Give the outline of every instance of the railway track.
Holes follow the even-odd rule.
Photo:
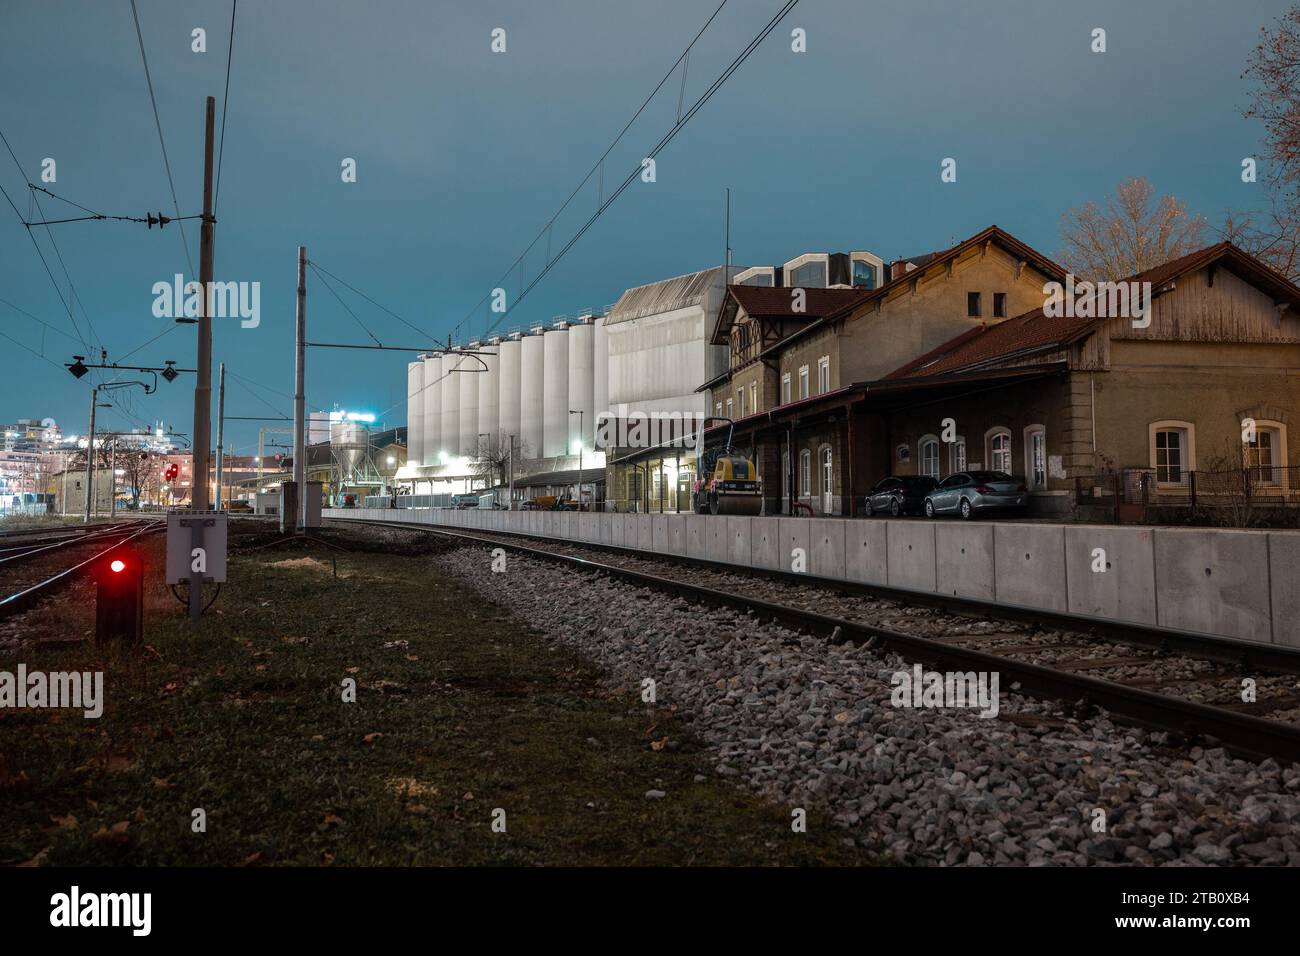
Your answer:
[[[148,534],[164,530],[165,523],[157,519],[139,519],[117,524],[97,526],[77,536],[56,534],[19,545],[6,545],[6,550],[0,550],[0,620],[13,616],[89,573],[98,559],[117,547]]]
[[[1137,724],[1167,731],[1191,743],[1210,737],[1242,755],[1300,761],[1300,652],[1153,628],[1120,625],[1057,614],[1037,614],[933,595],[914,601],[912,594],[776,572],[761,577],[716,563],[668,556],[647,557],[643,552],[504,533],[448,529],[397,522],[348,519],[352,522],[434,534],[475,544],[492,546],[668,593],[708,606],[728,608],[830,640],[867,642],[896,651],[908,659],[946,670],[999,672],[1004,688],[1072,703],[1081,714],[1096,706]],[[1254,681],[1257,702],[1242,702],[1243,679]]]

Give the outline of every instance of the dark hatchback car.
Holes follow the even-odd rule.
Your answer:
[[[946,478],[925,496],[924,509],[926,517],[955,513],[968,520],[980,512],[1022,512],[1027,505],[1029,497],[1026,485],[1012,476],[1000,471],[972,471],[956,473]]]
[[[922,513],[926,495],[937,486],[936,480],[928,476],[891,476],[880,481],[866,497],[864,511],[867,516],[886,513],[895,516]]]

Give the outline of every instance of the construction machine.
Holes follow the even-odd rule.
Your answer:
[[[695,510],[700,514],[751,516],[759,515],[762,509],[763,500],[761,479],[757,475],[754,463],[742,455],[734,454],[731,447],[734,424],[730,419],[708,418],[702,423],[699,441],[703,442],[703,430],[709,421],[727,421],[729,428],[726,446],[722,451],[711,456],[706,451],[700,454],[700,478],[695,481]]]

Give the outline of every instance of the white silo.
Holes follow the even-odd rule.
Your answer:
[[[548,329],[544,335],[544,353],[545,359],[544,380],[542,457],[556,457],[568,454],[568,352],[569,332],[567,327]]]
[[[521,364],[521,342],[516,338],[507,338],[499,344],[499,378],[498,427],[502,438],[503,446],[508,444],[510,435],[515,435],[517,444],[521,429],[520,408],[521,382],[522,371]]]
[[[459,391],[461,374],[454,371],[463,357],[451,351],[441,356],[441,432],[439,448],[439,457],[455,458],[460,455],[459,439],[460,431],[459,408]]]
[[[483,366],[478,357],[473,355],[463,355],[456,375],[459,385],[459,437],[460,455],[467,457],[476,457],[478,452],[478,406],[479,380]],[[474,351],[479,351],[476,343],[470,347]]]
[[[424,443],[424,396],[422,392],[423,380],[423,362],[422,358],[408,364],[407,405],[407,462],[412,465],[419,465],[422,459]]]
[[[479,350],[485,354],[479,356],[488,368],[475,376],[478,383],[478,419],[477,432],[488,437],[482,440],[491,443],[496,442],[499,425],[499,366],[498,347],[494,345],[485,345]]]
[[[441,359],[437,354],[424,359],[423,382],[423,453],[419,463],[428,466],[438,465],[438,453],[441,447],[442,428],[441,411],[442,385],[439,380],[441,376]]]
[[[568,387],[567,410],[580,411],[582,415],[569,415],[567,434],[567,453],[572,454],[576,445],[580,443],[589,453],[593,446],[592,439],[594,432],[594,383],[593,352],[594,326],[588,323],[571,325],[568,332]]]
[[[544,337],[539,333],[526,335],[521,339],[520,436],[523,447],[522,456],[535,459],[543,457],[543,421],[545,376]]]
[[[596,318],[593,328],[593,402],[596,415],[609,411],[609,387],[608,338],[605,328],[605,316]]]

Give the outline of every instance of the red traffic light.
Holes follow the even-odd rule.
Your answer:
[[[125,562],[119,559],[115,559],[110,564],[110,568],[114,573],[119,573],[125,569]]]
[[[174,463],[170,463],[164,471],[164,479],[168,482],[174,481],[178,475],[179,471],[178,466]]]

